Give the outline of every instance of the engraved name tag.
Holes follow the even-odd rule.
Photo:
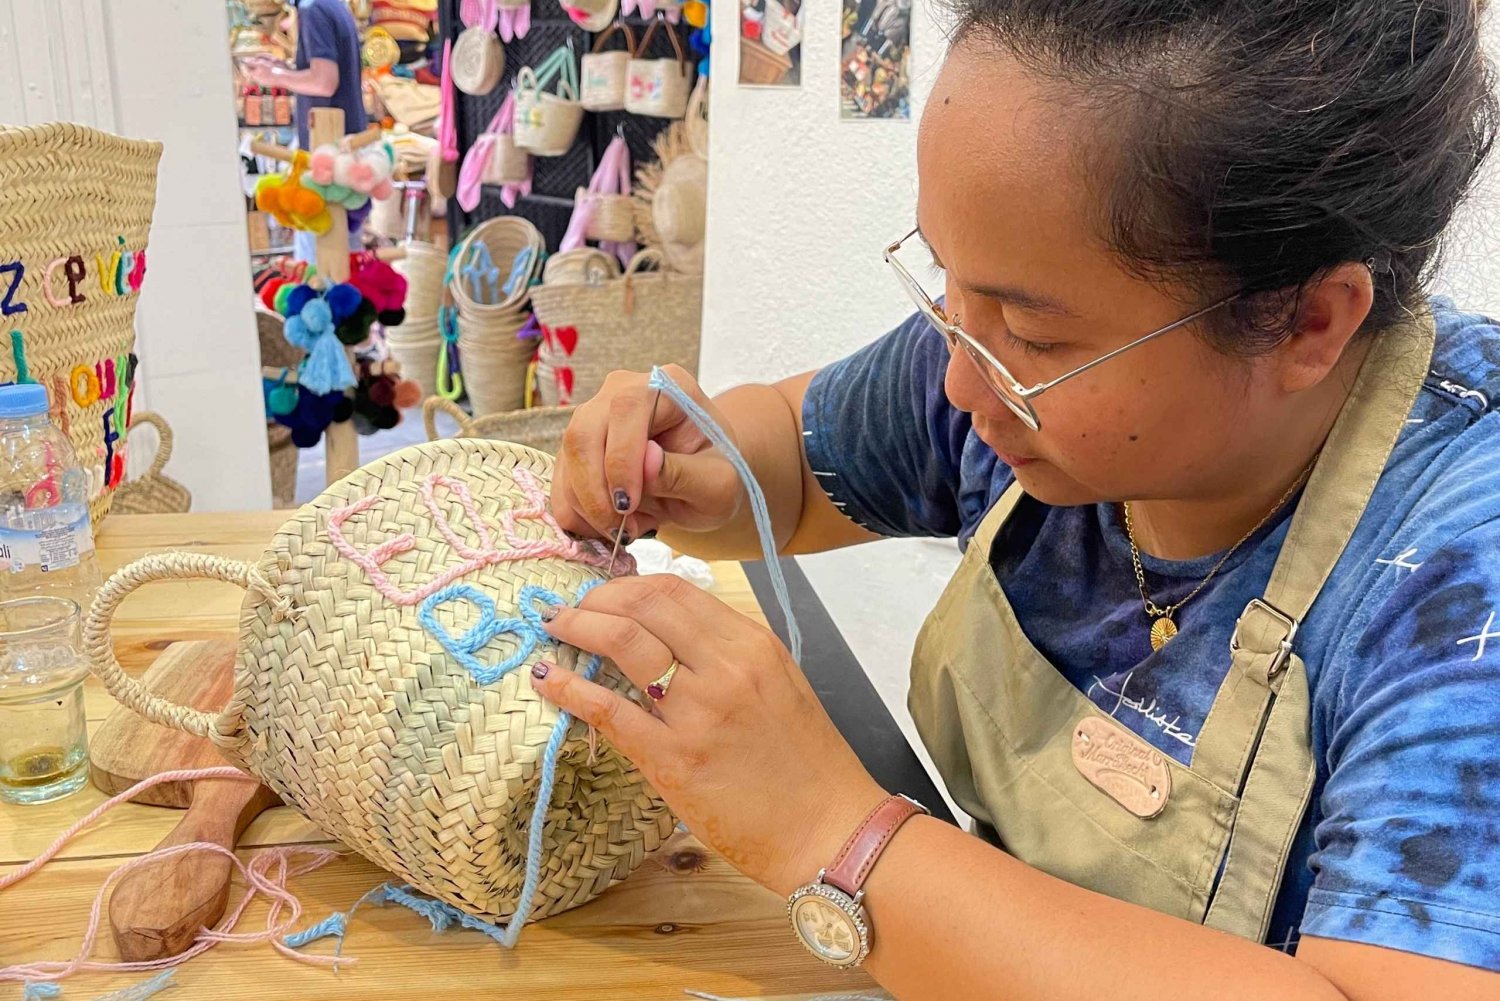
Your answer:
[[[1137,737],[1104,719],[1090,716],[1083,719],[1074,728],[1071,745],[1073,763],[1083,777],[1134,815],[1143,818],[1154,818],[1164,809],[1171,791],[1171,772],[1165,756]]]

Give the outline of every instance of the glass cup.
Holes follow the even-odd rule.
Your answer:
[[[0,802],[31,804],[54,801],[85,786],[89,774],[83,684],[89,672],[80,644],[79,606],[70,600],[53,597],[33,597],[0,602]]]

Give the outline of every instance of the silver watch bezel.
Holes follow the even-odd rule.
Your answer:
[[[799,888],[788,898],[787,913],[794,935],[807,951],[826,964],[841,969],[851,969],[861,965],[870,952],[872,935],[866,910],[862,903],[864,895],[863,889],[852,897],[838,888],[823,881],[827,869],[820,869],[814,881]],[[807,940],[795,917],[797,903],[810,896],[815,896],[831,904],[848,916],[854,926],[858,939],[858,947],[848,960],[842,962],[832,959]]]

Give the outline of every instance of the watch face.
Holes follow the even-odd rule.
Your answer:
[[[790,914],[793,928],[806,947],[824,961],[837,966],[849,966],[861,961],[867,950],[864,922],[834,901],[834,895],[847,900],[839,891],[819,884],[797,895],[790,905]]]

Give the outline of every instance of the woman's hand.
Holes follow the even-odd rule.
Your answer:
[[[649,387],[645,373],[616,372],[610,375],[597,395],[579,406],[567,428],[553,474],[552,509],[562,528],[581,536],[613,539],[626,517],[626,533],[633,539],[660,527],[675,526],[691,532],[709,532],[728,524],[740,509],[742,491],[734,470],[670,399]],[[677,366],[666,366],[667,374],[722,426],[733,441],[734,430],[688,372]]]
[[[620,577],[591,591],[577,608],[549,610],[548,632],[565,643],[609,657],[642,691],[677,661],[679,665],[664,697],[649,710],[548,661],[533,670],[535,689],[555,704],[595,727],[637,766],[688,828],[741,872],[783,896],[815,877],[885,794],[843,740],[785,647],[770,631],[676,576]]]

